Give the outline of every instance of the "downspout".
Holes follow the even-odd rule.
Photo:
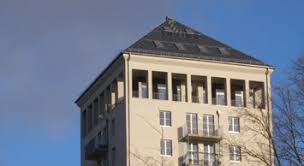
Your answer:
[[[127,87],[126,85],[127,94],[128,96],[126,97],[128,106],[127,107],[128,110],[127,111],[128,116],[127,114],[128,123],[127,126],[128,130],[127,134],[128,140],[127,144],[128,150],[128,159],[127,164],[128,166],[132,165],[130,163],[130,157],[131,153],[130,146],[130,90],[129,86],[130,88],[129,82],[130,84],[129,77],[129,65],[130,57],[130,53],[127,54],[126,62],[127,60],[126,66],[127,64],[126,68],[127,76],[126,81],[127,79]]]
[[[269,154],[271,165],[273,165],[272,154],[272,127],[271,123],[270,110],[270,104],[269,89],[269,68],[266,68],[265,77],[266,75],[266,93],[267,109],[267,121],[269,129],[268,133],[269,132],[271,132],[270,135],[271,133],[271,138],[269,138]]]

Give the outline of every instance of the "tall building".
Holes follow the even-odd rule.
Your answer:
[[[80,108],[81,122],[81,166],[139,166],[143,165],[180,166],[200,165],[204,166],[249,165],[261,165],[251,161],[249,156],[242,154],[242,148],[235,143],[249,140],[253,138],[243,126],[247,122],[237,113],[245,109],[249,109],[253,111],[271,111],[270,100],[270,77],[273,67],[209,37],[170,18],[166,18],[164,22],[128,48],[121,52],[81,95],[76,102]],[[263,141],[267,144],[263,139],[254,138],[254,141]]]

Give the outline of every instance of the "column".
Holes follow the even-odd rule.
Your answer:
[[[187,93],[186,91],[187,95],[185,96],[187,96],[187,100],[190,104],[192,101],[192,91],[191,78],[191,74],[187,74],[187,91],[186,89]]]
[[[246,105],[244,106],[249,107],[250,105],[250,98],[249,100],[250,93],[250,89],[249,85],[250,87],[249,80],[245,80],[245,103]]]
[[[225,84],[226,88],[225,87],[226,90],[226,99],[227,103],[226,104],[227,106],[231,106],[231,79],[229,78],[224,79],[226,80],[226,86]]]
[[[148,88],[148,95],[149,97],[147,98],[152,99],[153,97],[153,92],[152,87],[153,89],[152,80],[153,82],[152,78],[153,79],[152,75],[152,71],[150,70],[148,70],[148,81],[147,79],[148,83],[148,86],[147,84]]]
[[[207,96],[208,104],[212,104],[212,81],[211,76],[207,76]]]
[[[118,98],[118,102],[122,101],[124,97],[124,82],[122,77],[120,77],[118,78],[117,87],[118,85],[117,89],[118,93],[117,91],[118,95],[117,93]]]
[[[167,91],[168,95],[167,93],[168,99],[170,101],[172,101],[172,92],[173,94],[172,89],[172,73],[171,72],[167,72],[167,87],[168,87]]]

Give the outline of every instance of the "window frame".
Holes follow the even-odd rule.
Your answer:
[[[241,148],[239,146],[231,145],[229,147],[229,158],[230,162],[241,162]],[[233,155],[233,160],[231,160],[231,158]],[[238,152],[240,153],[237,153]]]
[[[159,113],[159,123],[161,127],[168,127],[168,128],[172,127],[172,115],[171,111],[169,111],[161,110]],[[170,120],[169,118],[170,122],[170,125],[167,124],[167,117],[168,119],[167,114],[168,112],[170,115]],[[163,114],[163,118],[161,120],[161,114]]]
[[[171,139],[161,139],[160,144],[160,155],[163,157],[171,157],[173,156],[172,141]],[[169,145],[169,146],[171,149],[171,154],[168,154],[168,143]],[[163,153],[164,151],[164,155]]]
[[[228,119],[228,132],[231,133],[240,133],[240,118],[239,117],[235,117],[229,116]],[[238,119],[238,128],[237,129],[239,130],[235,130],[236,126],[235,123],[235,119]],[[231,121],[231,126],[232,130],[230,130],[230,123]]]

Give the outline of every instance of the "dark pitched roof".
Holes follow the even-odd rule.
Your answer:
[[[131,52],[142,53],[157,54],[157,55],[181,58],[189,58],[211,60],[217,61],[232,62],[250,64],[267,66],[271,66],[253,57],[243,53],[226,45],[203,34],[172,19],[166,17],[166,21],[157,27],[149,33],[129,47],[123,52]]]

